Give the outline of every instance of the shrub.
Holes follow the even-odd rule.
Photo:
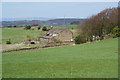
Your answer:
[[[113,31],[114,37],[113,35],[114,39],[116,37],[120,37],[120,29],[117,25],[114,29],[113,27]]]
[[[14,25],[13,25],[14,28],[18,26]]]
[[[7,43],[5,44],[11,44],[11,41],[9,40],[5,42]]]
[[[43,27],[42,30],[43,31],[47,31],[47,27]]]
[[[51,30],[51,28],[48,28],[47,31]]]
[[[9,25],[6,27],[10,28],[14,28],[18,26],[14,25]]]
[[[84,36],[80,36],[80,35],[76,37],[75,37],[74,41],[75,39],[75,44],[85,43],[86,41],[85,37]]]
[[[29,25],[25,26],[25,29],[31,29],[31,27],[32,26]]]
[[[42,28],[39,26],[38,29],[39,30]]]
[[[6,27],[11,28],[13,27],[10,25]]]

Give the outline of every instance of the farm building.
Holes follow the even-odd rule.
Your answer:
[[[53,40],[58,40],[64,42],[69,41],[73,41],[73,37],[72,39],[73,33],[71,31],[65,28],[55,27],[54,27],[45,34],[41,35],[38,37],[41,43],[42,42],[49,43],[53,42]]]

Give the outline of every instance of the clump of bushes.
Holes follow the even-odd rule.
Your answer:
[[[7,39],[6,44],[11,44],[11,42],[12,41],[8,40]]]
[[[32,26],[28,25],[26,26],[25,27],[26,31],[27,30],[31,29],[31,27]]]
[[[16,28],[18,26],[14,25],[9,25],[6,27],[11,28]]]
[[[14,25],[13,28],[14,26],[14,28],[18,26]]]
[[[77,35],[79,36],[75,37],[74,41],[75,39],[75,44],[79,44],[87,42],[86,41],[86,40],[84,36]]]
[[[42,31],[48,31],[52,29],[52,26],[51,28],[49,27],[44,26],[42,29]]]
[[[113,35],[114,38],[119,37],[120,37],[120,28],[117,26],[113,28],[113,32],[114,36]]]
[[[47,27],[43,27],[42,30],[43,31],[47,31]]]
[[[40,26],[36,29],[40,30],[42,28]]]
[[[51,28],[48,28],[47,31],[51,30]]]

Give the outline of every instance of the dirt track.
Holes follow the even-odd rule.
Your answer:
[[[18,44],[0,44],[2,50],[10,49],[20,47],[24,46],[24,44],[22,43]]]
[[[2,51],[2,53],[15,52],[22,51],[31,50],[40,49],[53,47],[61,46],[70,45],[75,45],[73,44],[64,44],[60,45],[48,46],[37,47],[31,48],[32,47],[27,47],[19,49],[10,50],[6,50]],[[14,45],[14,47],[15,47],[15,46]]]

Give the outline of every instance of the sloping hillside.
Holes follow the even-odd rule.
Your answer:
[[[3,77],[8,78],[21,78],[19,77],[26,78],[51,78],[49,77],[56,78],[117,78],[118,76],[118,39],[116,38],[114,39],[108,39],[96,42],[88,43],[79,45],[69,46],[58,47],[52,48],[48,48],[40,50],[35,50],[25,51],[10,53],[4,53],[3,56]]]

